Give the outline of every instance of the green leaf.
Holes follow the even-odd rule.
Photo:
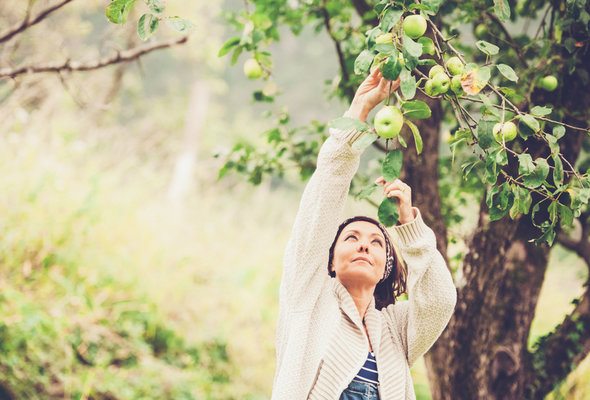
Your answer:
[[[527,175],[533,172],[535,168],[532,158],[530,154],[524,153],[518,155],[519,165],[519,174],[523,175]]]
[[[573,214],[572,210],[568,207],[560,203],[558,203],[558,207],[559,215],[561,222],[561,226],[564,227],[564,226],[571,227],[573,223]]]
[[[368,129],[368,125],[359,120],[360,119],[345,117],[340,117],[330,121],[328,124],[329,127],[342,130],[346,130],[355,129],[361,131]]]
[[[140,39],[144,41],[151,37],[158,27],[159,23],[159,19],[155,15],[151,14],[143,14],[140,18],[138,22],[137,31]]]
[[[507,181],[500,186],[501,189],[498,195],[493,200],[490,209],[490,220],[493,221],[498,220],[502,218],[509,213],[514,201],[514,196],[510,188],[511,188]]]
[[[400,74],[400,88],[403,96],[406,100],[410,100],[415,97],[416,89],[416,79],[407,69],[403,69]]]
[[[496,153],[496,156],[495,160],[498,165],[502,165],[503,166],[508,164],[507,153],[505,148],[503,147],[499,147]]]
[[[399,61],[397,56],[390,56],[382,66],[381,71],[384,78],[390,80],[394,81],[399,77],[402,67]]]
[[[428,105],[424,102],[420,100],[412,100],[414,101],[409,101],[402,103],[402,110],[406,118],[417,119],[426,119],[431,117],[431,110]]]
[[[511,10],[510,12],[510,7],[508,1],[509,0],[494,0],[494,12],[500,21],[505,22],[507,22],[510,18]]]
[[[356,140],[353,143],[351,147],[356,151],[361,151],[365,149],[370,145],[376,140],[378,139],[378,135],[375,133],[368,131],[366,131]]]
[[[404,34],[403,37],[403,47],[407,52],[407,53],[416,58],[419,58],[422,54],[422,44],[418,43],[412,39],[408,36]]]
[[[483,103],[483,107],[488,114],[494,115],[500,119],[501,117],[499,111],[494,106],[490,99],[485,95],[481,93],[480,92],[478,96]]]
[[[503,64],[499,64],[495,66],[505,78],[511,81],[516,82],[518,81],[518,77],[515,72],[509,65]]]
[[[136,0],[112,0],[110,4],[106,8],[105,13],[108,20],[113,23],[118,24],[124,24],[127,20],[129,14],[132,8],[134,7]]]
[[[362,200],[370,197],[375,191],[375,190],[380,186],[374,183],[370,183],[372,184],[367,185],[360,190],[354,197],[357,200]]]
[[[535,188],[541,185],[545,180],[548,175],[549,171],[549,166],[547,160],[543,158],[537,158],[535,161],[535,168],[532,173],[527,175],[523,176],[523,182],[527,187],[531,188]]]
[[[397,136],[397,139],[400,144],[401,145],[405,148],[407,148],[407,144],[405,140],[401,134]]]
[[[543,227],[542,226],[543,232],[543,234],[539,237],[538,238],[529,240],[529,242],[533,242],[533,240],[536,245],[539,245],[544,242],[547,242],[549,246],[551,246],[554,240],[555,236],[555,231],[553,225],[548,225]]]
[[[175,17],[170,17],[166,19],[166,24],[174,30],[180,33],[185,33],[194,28],[194,25],[189,21],[185,19],[181,18],[177,16],[173,16]]]
[[[537,116],[543,116],[551,114],[552,110],[551,108],[542,106],[534,106],[531,110],[531,114]]]
[[[538,121],[532,116],[528,114],[523,114],[519,117],[524,123],[536,133],[540,130],[540,125]]]
[[[389,32],[394,25],[398,22],[403,14],[403,10],[399,9],[393,9],[389,8],[384,14],[381,19],[379,26],[383,32]]]
[[[497,179],[499,173],[495,159],[495,155],[494,157],[491,153],[485,160],[484,182],[495,186]]]
[[[238,45],[240,41],[239,37],[236,36],[229,39],[223,44],[218,53],[218,57],[221,57],[227,54],[233,48]]]
[[[421,4],[429,8],[432,12],[428,14],[434,15],[438,12],[439,8],[442,4],[444,0],[422,0]]]
[[[493,134],[493,127],[496,122],[483,119],[479,120],[476,131],[477,133],[477,137],[479,146],[484,150],[490,147],[495,141]]]
[[[553,129],[552,131],[554,136],[558,139],[559,139],[564,136],[566,131],[564,126],[560,125],[556,125]]]
[[[366,74],[369,70],[369,69],[374,57],[374,54],[368,50],[363,50],[357,57],[354,64],[354,74]]]
[[[382,163],[382,175],[385,180],[389,182],[393,181],[399,177],[400,175],[403,163],[403,154],[401,150],[397,149],[388,152]]]
[[[414,138],[415,146],[417,153],[417,154],[421,154],[423,147],[423,143],[418,127],[412,122],[406,119],[405,122],[409,127],[412,132]]]
[[[384,226],[389,227],[393,226],[398,222],[399,218],[399,213],[397,203],[395,198],[389,198],[385,197],[381,203],[378,209],[378,216],[379,220]]]
[[[381,44],[376,44],[373,48],[373,50],[386,55],[396,55],[396,57],[399,52],[398,53],[397,49],[393,43],[379,43]]]
[[[499,53],[499,47],[486,41],[480,40],[476,42],[476,47],[481,51],[486,54],[491,56]]]
[[[553,179],[556,186],[558,187],[562,186],[564,177],[563,165],[561,159],[558,154],[553,153],[552,155],[552,159],[554,164],[553,175]]]
[[[147,0],[147,4],[151,12],[157,14],[161,14],[165,9],[165,4],[161,1],[163,0]]]

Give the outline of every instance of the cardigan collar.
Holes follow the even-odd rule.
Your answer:
[[[360,330],[364,333],[362,321],[355,303],[352,297],[344,285],[337,278],[332,278],[333,284],[333,292],[338,301],[340,308]],[[381,314],[375,307],[375,298],[372,296],[364,317],[364,319],[374,352],[378,355],[382,333],[382,323]]]

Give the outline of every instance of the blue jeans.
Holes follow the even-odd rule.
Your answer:
[[[340,400],[379,400],[377,385],[367,382],[362,382],[353,380],[340,396]]]

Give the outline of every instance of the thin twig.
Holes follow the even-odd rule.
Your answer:
[[[184,43],[188,40],[188,36],[184,36],[176,39],[149,44],[126,50],[118,51],[113,55],[101,59],[86,63],[67,60],[65,62],[23,66],[12,69],[8,68],[0,69],[0,78],[12,78],[24,74],[28,74],[49,72],[76,71],[87,71],[94,70],[105,67],[109,65],[136,60],[140,57],[155,50],[170,47]]]
[[[19,23],[13,26],[0,34],[0,43],[5,42],[34,25],[40,22],[53,12],[59,9],[74,0],[62,0],[62,1],[52,6],[47,7],[39,13],[33,18],[30,17],[30,8],[27,9],[26,15],[24,19]]]

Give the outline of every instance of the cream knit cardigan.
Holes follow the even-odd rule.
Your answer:
[[[337,400],[366,360],[369,346],[361,318],[347,289],[327,272],[329,249],[339,226],[352,179],[358,168],[363,147],[356,148],[350,147],[361,136],[354,130],[344,131],[331,128],[327,139],[320,149],[316,169],[305,187],[284,256],[282,277],[279,292],[279,314],[276,335],[276,368],[273,383],[272,400],[295,400],[318,399]],[[408,268],[407,288],[409,300],[399,302],[377,311],[373,298],[364,318],[377,362],[379,377],[380,400],[398,400],[415,399],[410,369],[414,362],[432,346],[447,325],[453,313],[456,302],[456,290],[444,259],[437,249],[434,232],[424,223],[419,208],[413,207],[415,218],[412,222],[391,227],[392,239],[396,241]]]

